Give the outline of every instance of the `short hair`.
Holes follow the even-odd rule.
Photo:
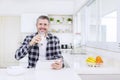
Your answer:
[[[37,23],[39,19],[44,19],[48,20],[49,24],[50,22],[49,17],[44,15],[42,15],[38,17],[36,23]]]

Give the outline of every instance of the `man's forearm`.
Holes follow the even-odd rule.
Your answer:
[[[26,44],[27,45],[23,45],[16,51],[15,56],[16,59],[19,60],[25,56],[29,51],[30,46]]]

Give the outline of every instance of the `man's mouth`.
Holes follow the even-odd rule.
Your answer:
[[[40,31],[46,31],[46,29],[44,28],[40,28]]]

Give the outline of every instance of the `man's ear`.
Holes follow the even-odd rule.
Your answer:
[[[50,28],[50,23],[48,25]]]

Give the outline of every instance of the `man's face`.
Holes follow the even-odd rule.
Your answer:
[[[47,19],[39,19],[36,25],[37,27],[38,32],[42,32],[47,33],[49,27],[49,23]]]

